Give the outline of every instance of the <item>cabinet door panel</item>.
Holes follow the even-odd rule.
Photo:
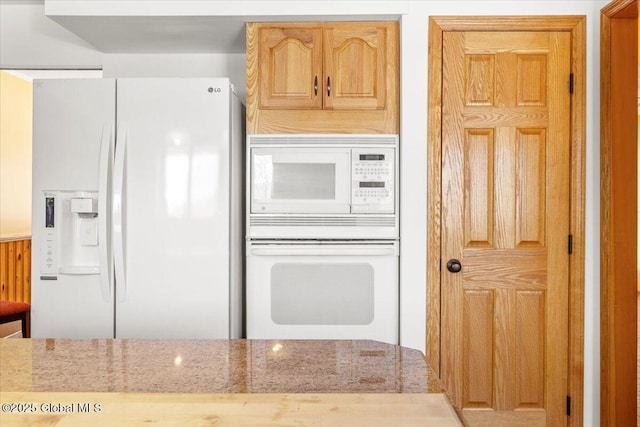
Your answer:
[[[277,108],[282,109],[322,109],[322,30],[320,26],[299,26],[288,24],[287,27],[277,26],[262,26],[259,31],[259,105],[261,109]]]
[[[324,109],[385,109],[388,79],[388,64],[387,46],[389,42],[389,33],[393,29],[386,23],[338,23],[325,26],[324,39],[324,68],[325,74]]]

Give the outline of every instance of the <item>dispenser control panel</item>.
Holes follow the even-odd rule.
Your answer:
[[[44,244],[41,251],[41,279],[46,280],[55,280],[57,272],[57,238],[56,215],[56,197],[54,193],[44,193]]]

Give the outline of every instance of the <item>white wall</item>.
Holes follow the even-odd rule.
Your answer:
[[[28,0],[14,1],[0,0],[0,69],[103,69],[103,77],[228,77],[233,76],[232,80],[240,97],[243,101],[246,83],[245,54],[106,54],[97,50],[88,43],[44,15],[44,0]]]
[[[242,54],[105,54],[103,58],[103,77],[181,77],[185,76],[194,77],[229,77],[234,85],[239,98],[244,102],[246,91],[246,55]]]
[[[43,1],[24,0],[20,1],[0,1],[0,68],[18,69],[41,68],[100,68],[102,61],[102,53],[97,51],[89,44],[46,17],[43,12],[44,8]]]
[[[323,2],[300,0],[296,2],[280,1],[251,1],[188,2],[188,6],[205,14],[219,14],[236,15],[249,10],[258,15],[286,15],[311,16],[319,13],[343,14],[347,15],[355,13],[371,14],[372,3],[382,13],[401,12],[401,168],[401,281],[402,295],[401,340],[404,345],[425,351],[426,287],[425,261],[426,257],[426,189],[429,184],[426,179],[428,16],[434,15],[587,15],[587,134],[586,197],[585,368],[584,426],[599,426],[599,83],[599,12],[608,0],[545,0],[531,1],[435,0],[356,2],[327,1]],[[208,70],[240,70],[243,55],[230,55],[228,61],[217,55],[104,55],[91,49],[44,18],[29,16],[22,7],[29,7],[29,13],[40,13],[36,5],[19,6],[0,2],[0,66],[18,64],[22,66],[59,65],[103,66],[107,76],[158,75],[199,75]],[[148,1],[131,3],[148,7],[163,2]]]

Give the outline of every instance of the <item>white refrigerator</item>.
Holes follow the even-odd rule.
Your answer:
[[[242,332],[243,109],[228,79],[129,78],[125,79],[34,80],[33,144],[32,289],[31,329],[33,338],[165,338],[190,339],[241,338]]]

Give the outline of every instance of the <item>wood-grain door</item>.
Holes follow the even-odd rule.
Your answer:
[[[272,24],[262,24],[259,29],[258,41],[259,51],[258,55],[259,71],[259,108],[264,109],[274,108],[279,109],[321,109],[323,100],[322,79],[322,25],[288,24],[284,25]]]
[[[441,335],[441,378],[470,426],[558,426],[567,424],[566,401],[568,387],[569,299],[570,169],[570,33],[564,32],[451,32],[443,34],[442,105],[442,175],[441,284],[442,302]],[[448,268],[448,260],[460,260],[461,271],[456,272],[455,264]]]
[[[325,26],[324,35],[324,109],[384,109],[386,100],[387,64],[387,42],[390,31],[394,31],[395,27],[393,23],[337,23]]]

